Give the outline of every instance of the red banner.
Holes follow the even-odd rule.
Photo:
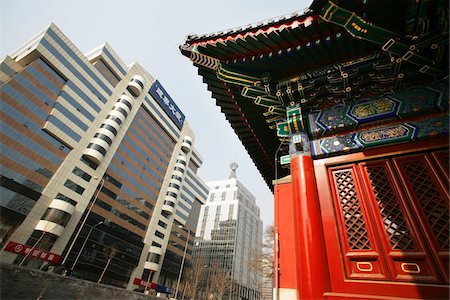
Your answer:
[[[33,249],[32,251],[32,246],[25,245],[10,241],[7,245],[4,250],[10,252],[17,253],[15,254],[27,255],[27,253],[29,257],[50,262],[50,263],[55,264],[59,261],[60,257],[60,255],[38,249]]]
[[[133,283],[136,285],[143,286],[144,288],[147,284],[147,289],[148,288],[152,289],[156,289],[157,285],[157,284],[150,282],[149,281],[148,286],[147,283],[147,281],[136,277],[137,278],[135,278]]]

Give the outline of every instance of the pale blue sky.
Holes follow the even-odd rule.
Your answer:
[[[220,180],[228,178],[230,171],[229,165],[233,161],[238,162],[237,177],[255,197],[265,226],[273,222],[273,196],[247,153],[202,81],[195,68],[188,59],[179,53],[178,48],[188,34],[215,32],[302,10],[310,6],[311,0],[181,0],[150,0],[146,1],[126,0],[0,0],[0,58],[10,53],[52,22],[84,53],[107,41],[126,64],[137,62],[162,83],[165,88],[184,113],[196,136],[195,146],[204,158],[204,163],[199,172],[200,176],[206,181]]]

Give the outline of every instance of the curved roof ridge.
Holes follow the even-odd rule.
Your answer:
[[[308,17],[313,11],[309,8],[305,8],[290,13],[270,18],[260,21],[248,24],[214,32],[205,34],[191,34],[186,37],[185,43],[196,42],[203,41],[201,40],[211,39],[229,36],[230,34],[234,35],[243,34],[250,30],[254,31],[259,30],[265,27],[270,27],[287,23],[296,19],[300,17]]]

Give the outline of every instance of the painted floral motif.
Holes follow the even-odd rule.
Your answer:
[[[381,97],[369,98],[336,106],[330,109],[310,113],[308,118],[310,133],[313,138],[317,138],[335,135],[345,131],[351,131],[366,124],[384,120],[405,119],[422,116],[428,114],[447,111],[449,106],[448,95],[448,84],[445,80],[434,83],[430,86],[424,87],[412,87],[405,90],[387,94]]]
[[[391,126],[382,126],[374,129],[357,132],[314,140],[311,142],[313,157],[318,158],[326,156],[338,155],[370,148],[380,146],[417,140],[421,140],[437,136],[445,136],[449,134],[449,117],[447,113],[438,117],[417,121],[407,122]]]
[[[361,139],[365,142],[374,142],[387,139],[391,139],[400,137],[405,136],[408,132],[408,131],[405,127],[401,126],[394,126],[396,127],[385,128],[373,131],[363,132],[361,135]]]
[[[384,99],[380,99],[373,101],[361,104],[355,105],[352,110],[352,114],[356,117],[360,119],[361,119],[387,113],[392,111],[393,110],[395,105],[393,101],[389,100],[390,99],[382,98]]]

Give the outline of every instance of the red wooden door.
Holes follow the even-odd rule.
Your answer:
[[[394,163],[399,173],[399,181],[403,186],[406,195],[410,200],[410,204],[412,208],[412,214],[415,215],[423,235],[426,239],[428,245],[443,278],[445,282],[448,282],[449,258],[449,193],[448,180],[440,168],[438,163],[428,154],[426,155],[417,155],[394,159]]]
[[[448,283],[449,217],[448,171],[445,164],[448,159],[448,151],[423,154],[370,161],[329,168],[329,177],[333,193],[334,205],[337,219],[347,278],[358,279],[383,280],[434,283]]]

